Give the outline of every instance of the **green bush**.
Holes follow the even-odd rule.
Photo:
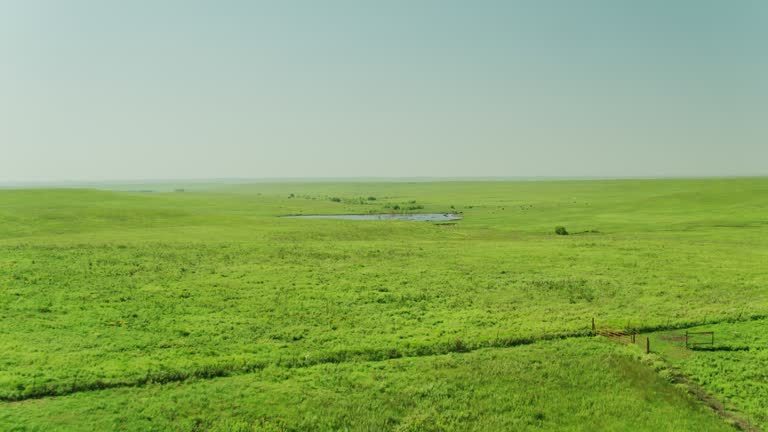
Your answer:
[[[555,233],[558,235],[567,235],[569,234],[565,227],[563,226],[559,226],[555,227]]]

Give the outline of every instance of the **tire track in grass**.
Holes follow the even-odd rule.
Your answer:
[[[662,368],[656,369],[657,373],[665,371],[670,381],[674,384],[680,385],[685,388],[688,393],[714,411],[728,423],[732,424],[738,429],[749,432],[759,432],[762,430],[754,425],[748,420],[726,409],[725,405],[718,399],[697,383],[689,376],[671,364],[660,355],[654,355],[653,359],[662,365]]]

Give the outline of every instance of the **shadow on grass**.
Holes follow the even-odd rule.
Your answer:
[[[749,346],[689,346],[689,350],[694,351],[714,352],[725,351],[749,351]]]

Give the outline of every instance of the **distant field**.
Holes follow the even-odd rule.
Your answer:
[[[528,182],[358,183],[304,183],[182,186],[158,192],[63,190],[0,190],[0,404],[0,422],[21,430],[90,429],[115,424],[125,430],[147,430],[146,425],[194,431],[191,405],[215,400],[216,412],[201,411],[200,428],[290,430],[389,429],[414,430],[492,430],[496,426],[522,430],[640,430],[620,414],[630,403],[660,413],[646,430],[664,430],[660,425],[678,425],[666,430],[714,430],[726,424],[642,367],[639,349],[607,345],[588,337],[592,318],[615,327],[672,328],[768,315],[768,178],[745,179]],[[759,401],[768,399],[765,385],[736,384],[738,395],[729,393],[717,380],[706,378],[709,364],[727,354],[698,352],[679,366],[762,426],[768,426]],[[449,223],[283,219],[286,214],[361,214],[390,212],[460,212],[465,219]],[[409,382],[446,386],[463,398],[458,403],[442,394],[408,390]],[[511,369],[547,364],[525,372],[534,385],[522,385],[499,370],[509,364]],[[407,407],[385,401],[375,385],[384,381]],[[557,386],[573,377],[583,380],[573,394],[558,393]],[[578,404],[600,404],[605,423],[594,423],[587,408]],[[307,411],[288,409],[308,384],[314,389],[302,399]],[[450,375],[434,364],[448,359],[460,365]],[[519,407],[519,399],[492,398],[493,391],[530,400],[529,407]],[[608,394],[624,388],[627,397],[605,406]],[[560,336],[581,336],[575,340],[518,345]],[[756,344],[751,354],[759,367],[764,351]],[[609,376],[589,370],[602,360]],[[744,373],[742,382],[766,379]],[[572,235],[554,235],[560,224]],[[562,359],[556,371],[549,366],[553,358]],[[687,413],[682,418],[668,413],[673,409]],[[668,394],[663,405],[653,394]],[[161,190],[149,184],[136,190]],[[338,383],[325,375],[333,369]]]

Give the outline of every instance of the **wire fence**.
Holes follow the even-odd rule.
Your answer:
[[[605,337],[615,342],[625,344],[644,344],[646,353],[651,353],[651,340],[649,335],[642,335],[639,330],[630,328],[620,329],[596,325],[596,320],[592,317],[592,333],[597,336]],[[683,333],[678,333],[674,332],[661,335],[660,338],[666,342],[679,342],[681,347],[688,349],[705,348],[714,348],[714,331],[708,331],[692,332],[687,330]]]

